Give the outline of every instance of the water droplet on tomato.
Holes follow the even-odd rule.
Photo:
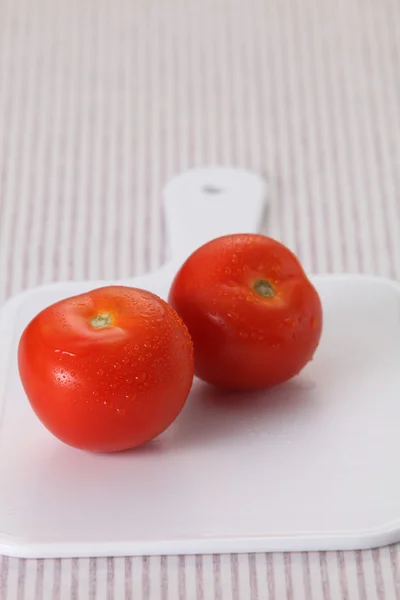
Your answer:
[[[101,376],[105,373],[104,372],[103,369],[99,369],[97,372],[98,375]]]
[[[118,416],[122,416],[121,417],[125,415],[126,413],[126,409],[122,408],[117,408],[116,413],[117,411]]]
[[[116,369],[120,369],[121,367],[120,363],[116,362],[114,365],[115,370]]]
[[[141,383],[145,381],[146,377],[146,374],[144,372],[140,372],[135,376],[135,380],[137,383]]]
[[[293,328],[294,326],[294,319],[292,318],[287,318],[282,322],[288,327]]]

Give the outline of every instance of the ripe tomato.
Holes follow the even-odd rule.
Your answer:
[[[235,389],[256,389],[281,383],[296,375],[312,358],[320,340],[322,325],[322,311],[320,299],[315,289],[306,276],[299,262],[292,252],[280,243],[262,235],[248,234],[238,234],[221,237],[205,244],[190,256],[177,274],[170,290],[169,301],[187,325],[194,344],[195,374],[200,378],[215,385]]]
[[[192,343],[186,327],[173,309],[165,302],[148,291],[119,286],[112,286],[98,289],[56,303],[42,311],[28,324],[20,340],[18,353],[19,371],[24,388],[34,411],[45,426],[58,438],[71,446],[92,451],[112,452],[136,447],[160,434],[172,423],[182,409],[190,390],[193,377],[193,354]]]

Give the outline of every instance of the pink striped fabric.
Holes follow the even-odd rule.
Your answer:
[[[400,4],[398,0],[113,0],[0,0],[0,302],[27,287],[56,280],[130,276],[158,266],[163,260],[163,225],[160,210],[160,189],[170,175],[194,165],[217,163],[244,166],[267,176],[270,192],[269,233],[290,245],[312,272],[358,271],[400,277]],[[0,557],[0,600],[49,599],[277,600],[400,599],[399,545],[374,551],[225,556],[161,557],[28,561]]]

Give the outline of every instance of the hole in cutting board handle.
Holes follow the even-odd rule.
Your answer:
[[[165,212],[166,235],[170,260],[180,264],[198,247],[217,237],[240,231],[255,232],[260,230],[262,217],[264,211],[266,195],[266,186],[264,180],[257,175],[242,169],[231,167],[210,166],[192,169],[174,176],[166,185],[163,192]]]
[[[222,188],[218,186],[211,184],[207,184],[202,187],[202,191],[206,193],[207,194],[214,195],[223,193],[225,190]]]

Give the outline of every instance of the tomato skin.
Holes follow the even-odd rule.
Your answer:
[[[263,388],[281,383],[297,375],[312,358],[319,342],[322,330],[322,309],[319,296],[294,254],[282,244],[265,236],[254,234],[236,234],[217,238],[198,249],[188,258],[174,279],[169,296],[169,301],[187,325],[194,344],[195,374],[206,382],[222,387],[239,390]],[[255,291],[253,284],[260,280],[269,282],[274,290],[274,297],[263,297]]]
[[[109,286],[63,300],[43,310],[28,324],[21,337],[18,350],[18,364],[22,383],[33,410],[45,426],[62,441],[77,448],[100,452],[111,452],[134,448],[152,439],[164,431],[174,420],[182,409],[190,390],[193,378],[193,352],[192,343],[186,327],[173,309],[164,301],[148,291],[121,286]],[[111,324],[101,328],[92,326],[92,318],[99,314],[112,320]]]

